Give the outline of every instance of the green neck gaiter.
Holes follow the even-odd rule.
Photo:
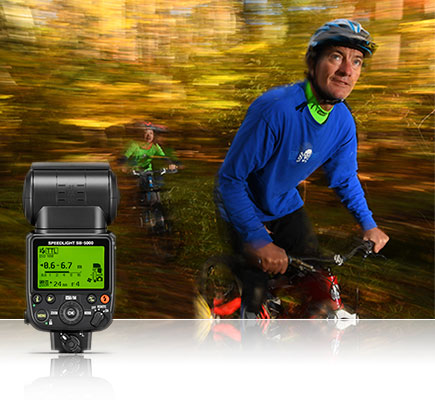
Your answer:
[[[305,93],[307,100],[307,105],[312,116],[319,124],[323,124],[327,119],[329,115],[333,108],[328,111],[323,110],[319,104],[315,96],[312,91],[310,82],[306,81],[305,89]]]

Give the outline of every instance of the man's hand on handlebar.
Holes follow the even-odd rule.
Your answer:
[[[287,270],[288,264],[288,257],[284,249],[281,248],[272,243],[268,243],[268,244],[260,248],[254,248],[248,242],[245,246],[245,251],[255,264],[265,272],[273,274],[283,274]]]
[[[375,227],[364,232],[363,240],[368,240],[373,242],[374,244],[374,252],[377,253],[384,247],[389,240],[389,237],[380,229],[376,227]]]

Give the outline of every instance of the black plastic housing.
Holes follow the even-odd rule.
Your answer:
[[[28,234],[26,241],[26,290],[27,304],[25,320],[37,329],[51,332],[52,349],[64,352],[79,352],[90,349],[92,331],[101,330],[109,326],[113,318],[115,295],[115,235],[107,230],[107,226],[115,219],[120,198],[116,178],[108,163],[33,163],[25,178],[23,190],[23,209],[28,222],[35,226],[35,230]],[[38,289],[36,276],[38,268],[36,250],[39,246],[50,246],[49,240],[60,243],[69,242],[93,243],[104,248],[104,288],[98,289],[61,288],[57,287]]]

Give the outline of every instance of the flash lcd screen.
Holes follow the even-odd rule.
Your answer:
[[[58,246],[40,245],[36,247],[37,257],[37,268],[36,285],[37,289],[48,289],[52,290],[61,289],[104,289],[105,285],[105,246]]]

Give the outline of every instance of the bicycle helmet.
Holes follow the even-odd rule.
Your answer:
[[[353,48],[362,52],[365,58],[371,57],[378,46],[373,42],[369,33],[357,22],[346,19],[336,19],[336,20],[328,22],[316,30],[310,40],[305,58],[309,68],[314,68],[323,49],[327,46],[341,46]],[[335,98],[323,92],[317,84],[314,78],[309,70],[307,77],[313,85],[316,91],[325,103],[334,104],[344,101],[343,99]]]
[[[365,57],[371,57],[377,48],[376,44],[372,40],[370,34],[357,22],[346,19],[338,19],[327,23],[320,27],[313,35],[310,40],[308,47],[308,52],[320,46],[328,45],[342,45],[342,46],[354,48],[361,51]]]
[[[162,125],[153,124],[152,122],[143,120],[145,121],[136,121],[130,124],[126,125],[127,130],[128,129],[132,129],[136,131],[151,129],[152,130],[156,133],[159,132],[167,132],[167,127]]]

